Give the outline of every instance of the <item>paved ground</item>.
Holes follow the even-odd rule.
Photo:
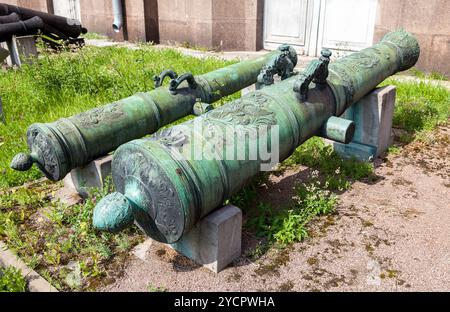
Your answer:
[[[376,173],[379,179],[371,184],[356,182],[352,189],[339,195],[340,202],[336,214],[321,218],[312,226],[312,234],[310,238],[281,252],[273,250],[254,261],[244,256],[230,267],[216,275],[198,266],[159,243],[148,241],[131,257],[124,275],[102,290],[107,291],[146,291],[149,286],[162,287],[170,291],[392,291],[450,291],[450,128],[441,128],[429,144],[413,143],[404,148],[401,154],[377,161]],[[287,171],[284,176],[271,179],[275,184],[267,190],[261,190],[268,200],[276,202],[289,197],[294,180],[303,179],[305,168]],[[252,243],[252,238],[243,233],[244,254],[248,252]]]

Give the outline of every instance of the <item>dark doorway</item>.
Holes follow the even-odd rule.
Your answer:
[[[160,42],[159,33],[159,25],[158,4],[158,0],[144,0],[144,5],[145,25],[146,41],[151,42],[158,43]]]

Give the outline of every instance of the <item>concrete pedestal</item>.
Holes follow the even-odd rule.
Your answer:
[[[94,188],[102,189],[106,177],[111,174],[111,169],[112,155],[108,155],[91,162],[83,167],[73,169],[63,180],[64,186],[70,188],[74,189],[83,197],[87,197],[89,194],[89,189]]]
[[[376,89],[358,102],[346,110],[341,117],[355,121],[356,129],[353,139],[349,144],[343,144],[328,140],[326,142],[333,145],[334,150],[343,157],[348,158],[354,157],[362,161],[371,161],[375,158],[383,154],[392,143],[393,139],[392,130],[392,123],[396,94],[396,90],[395,86],[387,86]]]
[[[238,208],[231,205],[227,205],[213,212],[204,218],[188,233],[178,242],[170,246],[185,256],[200,264],[216,273],[221,271],[241,255],[242,223],[242,211]]]
[[[27,36],[17,37],[13,36],[11,40],[7,42],[1,43],[0,47],[9,51],[9,56],[6,57],[6,63],[10,66],[14,65],[20,67],[24,63],[30,63],[33,57],[37,57],[38,53],[34,36]],[[1,62],[2,61],[0,57]]]

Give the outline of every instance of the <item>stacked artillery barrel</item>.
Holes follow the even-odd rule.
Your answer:
[[[150,138],[134,140],[119,147],[115,152],[112,165],[112,173],[117,192],[104,197],[96,206],[93,218],[94,226],[100,230],[119,231],[136,222],[151,237],[164,243],[174,243],[180,240],[200,219],[219,207],[229,198],[260,172],[264,160],[258,153],[256,158],[249,157],[251,144],[267,140],[272,149],[278,148],[279,159],[284,160],[301,144],[314,135],[326,135],[344,142],[350,141],[354,131],[354,123],[339,117],[345,110],[375,88],[382,81],[389,76],[412,67],[418,59],[420,50],[416,39],[404,30],[387,34],[381,42],[371,47],[342,58],[330,64],[330,51],[324,50],[320,59],[312,62],[303,73],[248,94],[237,100],[224,105],[192,120],[161,131]],[[259,132],[257,136],[242,139],[235,135],[225,136],[215,135],[227,127],[239,127],[250,132],[256,132],[265,128],[267,132]],[[234,157],[216,157],[218,153],[237,147],[244,148],[246,157],[242,159]],[[192,150],[203,148],[202,157],[192,157]],[[275,132],[267,130],[277,128]]]
[[[29,9],[12,5],[0,3],[0,42],[9,41],[14,36],[37,35],[40,31],[43,35],[43,40],[48,43],[51,47],[56,48],[64,44],[76,43],[83,46],[84,42],[83,39],[78,37],[82,34],[87,32],[87,29],[81,26],[81,23],[77,20]]]
[[[276,50],[254,59],[244,61],[195,77],[189,73],[178,76],[174,71],[167,70],[154,77],[156,89],[145,93],[140,93],[113,103],[78,114],[69,118],[64,118],[52,123],[43,124],[39,123],[31,125],[27,132],[27,142],[30,150],[29,154],[20,153],[14,157],[10,166],[14,169],[23,171],[30,169],[34,162],[48,178],[55,181],[63,179],[72,169],[83,166],[96,159],[109,153],[122,144],[155,132],[161,127],[193,113],[200,114],[213,108],[209,104],[217,101],[223,97],[234,93],[257,82],[264,84],[267,76],[279,74],[283,80],[291,75],[297,62],[297,54],[293,48],[284,44]],[[169,87],[160,85],[167,76],[171,78]]]

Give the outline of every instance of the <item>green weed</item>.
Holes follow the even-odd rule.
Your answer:
[[[264,237],[270,241],[275,242],[283,246],[302,240],[308,236],[307,224],[315,217],[333,212],[337,203],[337,197],[327,189],[327,186],[322,186],[320,181],[315,180],[306,184],[299,184],[296,190],[296,196],[294,200],[294,204],[288,209],[273,209],[270,205],[263,203],[259,203],[257,210],[257,216],[249,219],[247,226],[254,229],[257,236]]]
[[[110,274],[118,274],[110,271],[115,268],[120,269],[120,262],[124,260],[131,249],[143,240],[142,234],[134,227],[118,234],[105,233],[96,231],[92,225],[92,215],[95,204],[104,196],[113,190],[109,179],[102,190],[93,190],[92,195],[83,203],[68,207],[62,204],[51,201],[49,196],[45,191],[21,188],[14,191],[7,191],[0,196],[0,238],[24,260],[29,266],[33,268],[57,288],[63,290],[87,290],[94,289],[109,279]]]
[[[422,82],[404,82],[393,79],[388,79],[380,85],[395,85],[397,88],[397,95],[393,121],[393,125],[398,128],[401,128],[415,135],[423,131],[429,131],[441,124],[447,123],[450,116],[450,91],[444,87]]]
[[[373,164],[366,162],[361,162],[355,159],[343,159],[333,150],[332,146],[325,144],[321,138],[317,137],[313,137],[297,148],[290,157],[283,162],[282,166],[284,168],[295,165],[303,165],[318,170],[329,189],[341,191],[347,189],[351,186],[352,181],[373,177]]]
[[[160,286],[155,286],[151,284],[148,284],[147,289],[150,292],[165,292],[169,291],[164,287]]]
[[[437,72],[434,71],[430,73],[426,73],[416,68],[409,69],[411,70],[409,71],[415,76],[422,79],[428,79],[437,80],[448,81],[448,77],[445,75],[441,73]]]

